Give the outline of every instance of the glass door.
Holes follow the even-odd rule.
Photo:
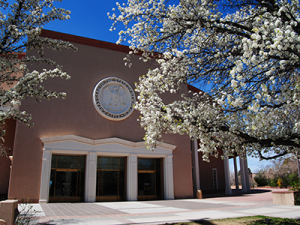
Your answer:
[[[139,158],[138,161],[138,200],[150,200],[159,199],[161,198],[160,193],[161,186],[160,178],[161,180],[160,171],[160,159],[147,159]]]
[[[98,157],[97,164],[97,176],[96,197],[96,201],[115,201],[124,200],[124,191],[125,193],[124,184],[124,177],[125,161],[125,157]]]
[[[73,156],[53,155],[52,160],[50,182],[49,202],[82,202],[84,199],[84,180],[85,156]]]

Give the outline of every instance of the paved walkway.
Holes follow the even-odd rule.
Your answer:
[[[37,217],[35,224],[47,224],[51,225],[74,224],[78,225],[115,224],[159,224],[183,221],[204,220],[260,215],[276,217],[293,218],[300,219],[300,206],[274,205],[272,199],[271,189],[252,189],[250,193],[244,195],[238,194],[228,197],[221,196],[217,197],[209,197],[202,199],[190,199],[172,200],[150,201],[122,202],[94,203],[65,203],[33,204],[31,205],[35,211],[32,215]]]

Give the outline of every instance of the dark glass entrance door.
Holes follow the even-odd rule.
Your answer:
[[[49,202],[82,202],[84,199],[84,178],[85,156],[74,156],[52,155],[52,161],[50,181],[50,185]]]
[[[161,194],[160,190],[161,188],[161,184],[160,179],[161,181],[160,170],[160,159],[138,159],[138,200],[150,200],[159,199],[161,198]]]
[[[138,175],[138,189],[139,197],[143,198],[144,195],[145,199],[149,199],[146,197],[155,196],[156,194],[156,183],[155,185],[156,181],[155,173],[151,172],[147,173],[139,172]]]
[[[97,176],[96,197],[96,201],[115,201],[124,200],[124,181],[125,161],[125,157],[98,157],[97,164]]]
[[[72,172],[70,171],[57,171],[56,174],[56,197],[76,197],[77,183],[77,171]]]

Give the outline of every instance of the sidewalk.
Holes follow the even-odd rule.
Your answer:
[[[203,219],[205,220],[260,215],[288,218],[300,219],[300,206],[274,205],[272,199],[271,189],[252,189],[250,193],[244,195],[236,193],[232,196],[215,197],[211,196],[203,199],[188,199],[172,200],[150,201],[122,202],[94,203],[65,203],[35,204],[31,204],[36,211],[33,215],[38,217],[36,224],[62,225],[63,224],[90,225],[103,224],[159,224],[184,221],[190,221]]]

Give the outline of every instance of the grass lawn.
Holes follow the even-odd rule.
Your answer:
[[[249,217],[231,218],[227,219],[209,220],[202,220],[191,222],[170,223],[167,224],[170,225],[203,225],[201,224],[210,225],[238,225],[242,224],[253,225],[264,225],[268,224],[273,225],[300,225],[300,220],[291,219],[261,216],[253,216]]]

